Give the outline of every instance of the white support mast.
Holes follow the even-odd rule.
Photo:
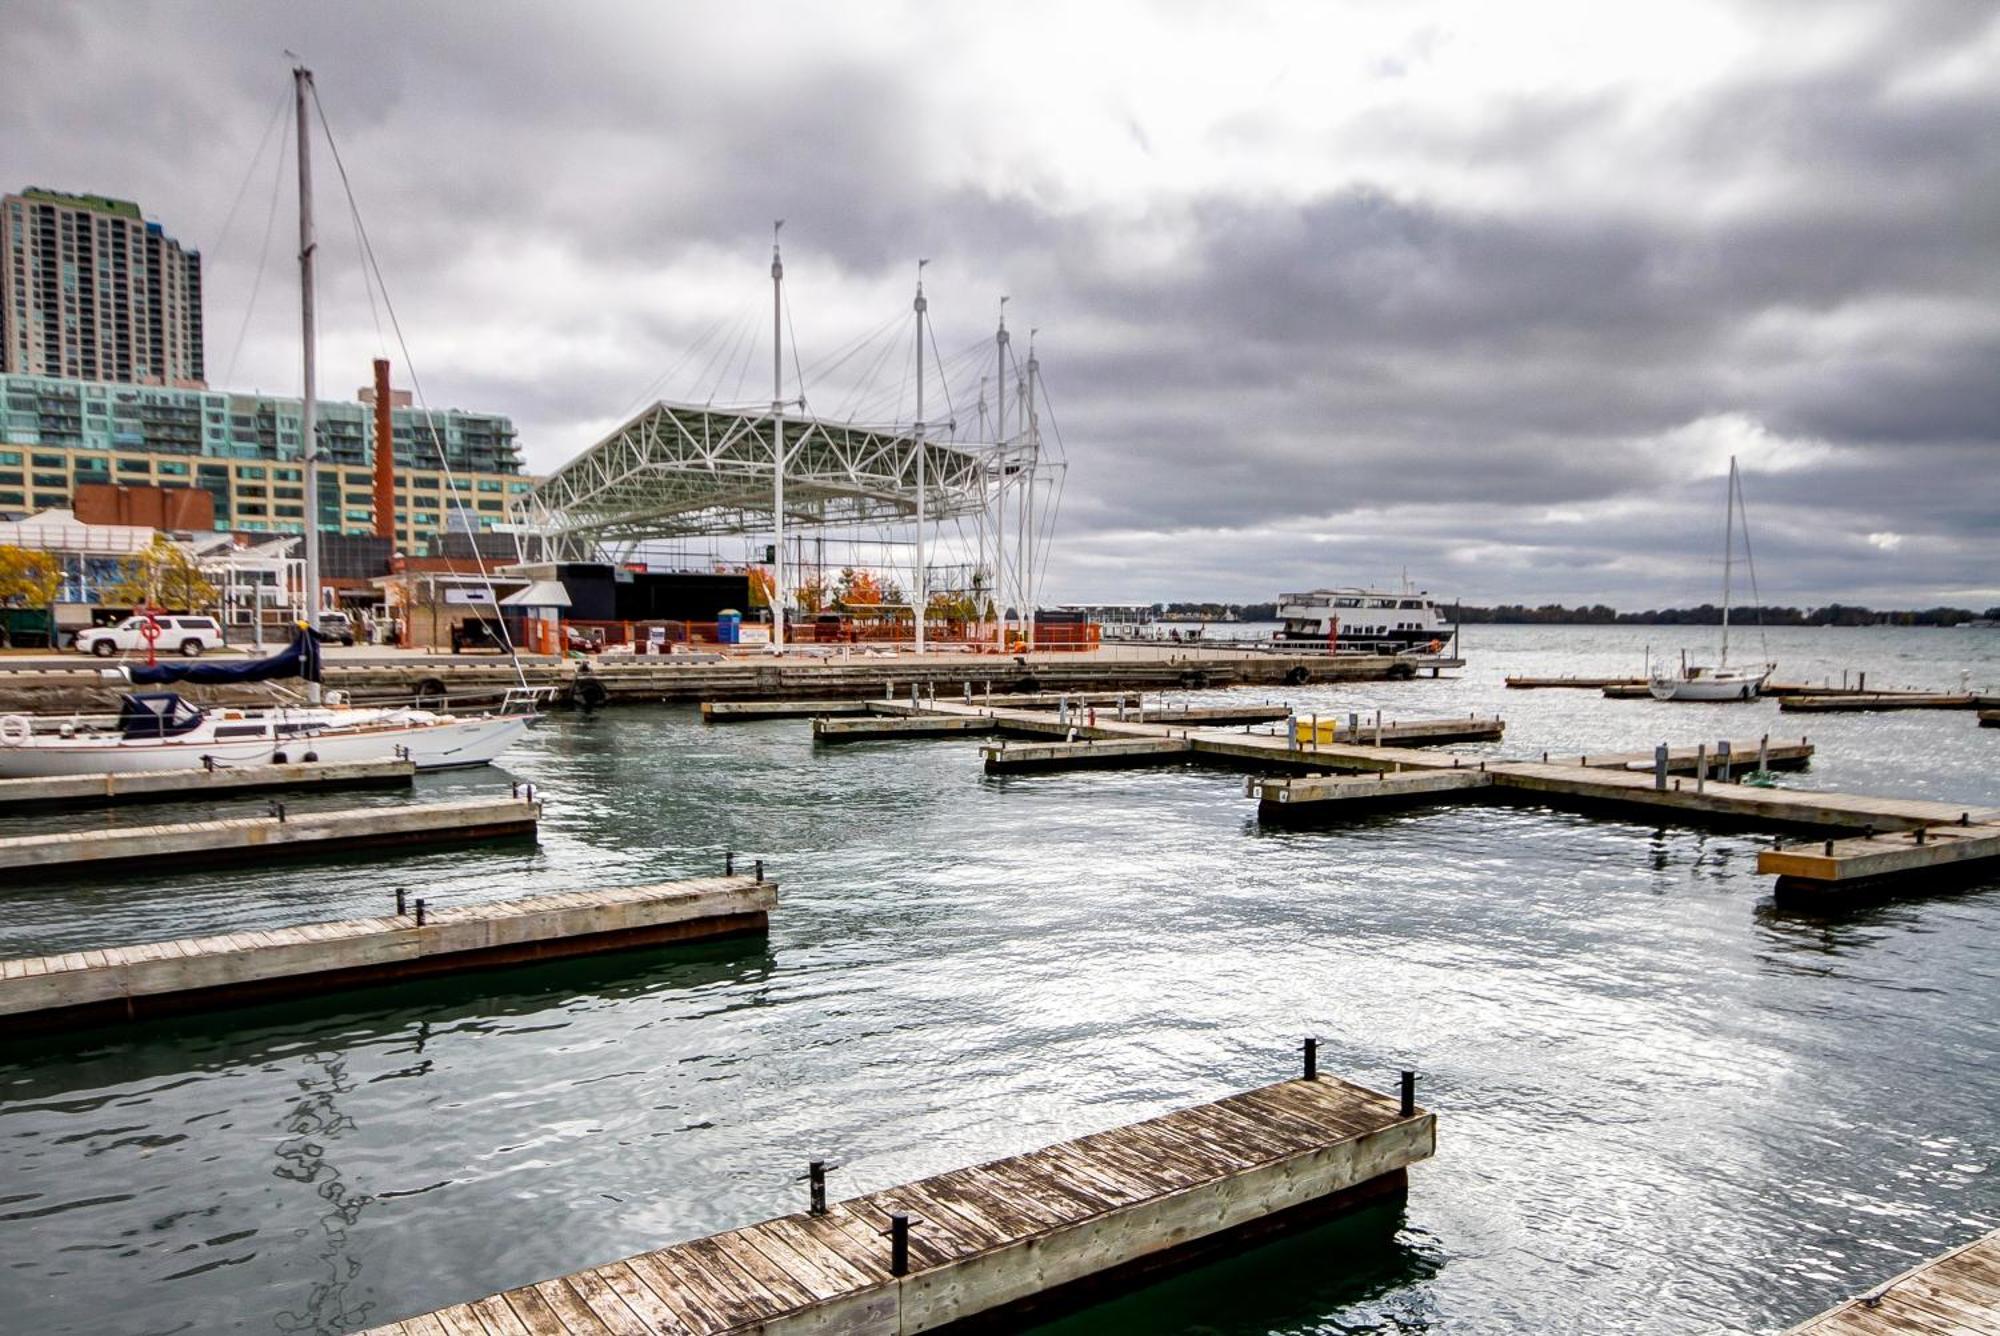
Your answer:
[[[301,447],[303,452],[304,530],[303,594],[308,628],[316,634],[319,628],[320,588],[318,449],[316,435],[316,341],[314,260],[316,245],[312,207],[309,104],[312,88],[312,72],[302,65],[294,67],[299,199],[299,248],[303,366],[301,421]],[[309,703],[317,704],[322,700],[319,682],[306,683]],[[386,443],[378,442],[376,449],[388,448]]]
[[[774,463],[774,520],[772,618],[772,649],[775,654],[785,646],[785,619],[789,593],[785,557],[785,486],[786,462],[784,434],[782,370],[782,289],[783,269],[778,240],[783,223],[782,219],[775,221],[771,274],[773,285],[773,367],[774,371],[772,408]]]
[[[1026,399],[1024,425],[1027,431],[1030,455],[1026,511],[1026,535],[1022,554],[1026,562],[1023,584],[1028,647],[1034,649],[1036,641],[1036,595],[1037,573],[1034,563],[1036,544],[1034,509],[1034,492],[1040,478],[1039,458],[1040,450],[1038,407],[1036,403],[1038,372],[1038,361],[1034,346],[1035,330],[1031,330],[1026,379]]]
[[[996,619],[996,648],[1005,650],[1005,615],[1008,604],[1008,588],[1005,535],[1007,520],[1006,506],[1008,454],[1005,429],[1005,407],[1008,381],[1007,370],[1009,335],[1005,325],[1005,306],[1009,298],[1004,295],[1000,299],[999,325],[996,336],[997,374],[995,385],[995,440],[997,444],[996,462],[998,477],[995,500],[995,539],[994,588]]]
[[[923,293],[922,271],[928,260],[920,259],[918,263],[918,280],[914,304],[916,332],[916,420],[913,427],[916,455],[916,488],[917,492],[915,546],[916,569],[915,592],[915,648],[918,653],[925,652],[928,597],[925,545],[926,505],[926,459],[924,410],[924,347],[927,300]]]

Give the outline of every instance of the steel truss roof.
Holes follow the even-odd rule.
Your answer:
[[[514,518],[528,531],[559,547],[581,550],[609,542],[766,532],[772,528],[774,471],[773,416],[769,409],[715,408],[661,402],[653,405],[539,483],[517,503]],[[909,432],[785,416],[785,523],[817,527],[884,524],[914,519],[917,507],[917,448]],[[978,511],[991,449],[929,440],[925,444],[925,517],[935,520]]]

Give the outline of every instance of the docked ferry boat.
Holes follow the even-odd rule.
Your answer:
[[[1432,598],[1420,591],[1391,592],[1356,588],[1337,588],[1279,595],[1277,613],[1283,627],[1273,637],[1279,647],[1298,649],[1311,646],[1327,652],[1381,654],[1440,654],[1450,649],[1457,629],[1446,623]]]

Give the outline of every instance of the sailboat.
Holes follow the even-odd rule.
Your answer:
[[[517,739],[533,720],[536,692],[524,685],[508,693],[499,712],[460,716],[407,707],[355,708],[338,692],[322,692],[318,630],[302,622],[292,645],[275,656],[240,664],[157,664],[106,670],[135,684],[236,684],[296,677],[304,682],[306,702],[258,707],[197,707],[174,692],[124,694],[115,719],[63,718],[36,720],[20,714],[0,717],[0,779],[204,767],[407,759],[423,770],[488,764]],[[307,609],[316,618],[319,598],[318,454],[315,433],[314,253],[308,111],[312,88],[312,72],[300,66],[293,71],[297,99],[303,356],[302,438],[305,495],[303,584]]]
[[[1739,515],[1742,523],[1747,561],[1749,557],[1747,514],[1742,505],[1740,476],[1734,455],[1730,460],[1726,512],[1721,644],[1716,666],[1689,665],[1684,650],[1677,673],[1653,669],[1649,675],[1649,692],[1656,699],[1667,701],[1747,701],[1757,697],[1776,666],[1768,662],[1756,667],[1732,667],[1729,663],[1729,647],[1734,541]],[[1755,575],[1752,567],[1753,596]]]

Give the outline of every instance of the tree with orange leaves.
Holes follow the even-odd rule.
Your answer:
[[[775,577],[770,569],[759,566],[753,566],[748,569],[749,603],[752,608],[770,608],[775,600]]]
[[[835,593],[835,604],[842,609],[879,606],[883,600],[882,589],[875,576],[867,570],[849,567],[842,570]]]

